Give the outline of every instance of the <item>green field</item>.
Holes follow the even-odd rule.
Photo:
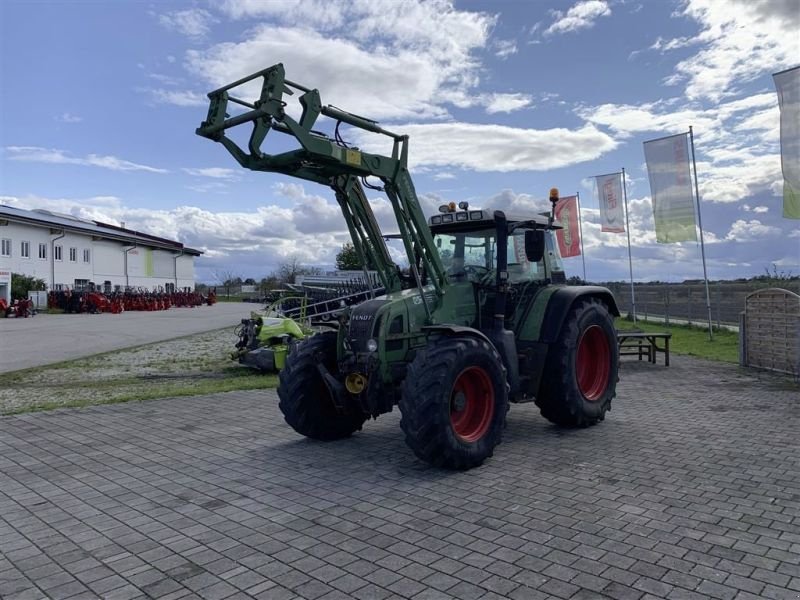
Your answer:
[[[615,327],[620,330],[627,330],[636,329],[651,332],[669,332],[673,334],[669,344],[671,353],[686,355],[726,362],[738,363],[739,357],[739,333],[723,329],[713,331],[713,341],[709,341],[708,330],[694,326],[644,322],[640,321],[635,323],[618,317],[615,321]]]

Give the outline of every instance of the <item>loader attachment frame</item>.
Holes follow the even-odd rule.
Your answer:
[[[396,134],[381,127],[376,122],[331,106],[322,106],[319,92],[286,79],[283,64],[277,64],[210,92],[207,119],[196,129],[197,134],[222,144],[242,167],[257,171],[281,173],[331,187],[335,192],[361,263],[374,265],[388,293],[407,287],[419,287],[429,320],[431,316],[422,289],[424,283],[430,282],[439,296],[443,294],[447,278],[408,171],[408,136]],[[375,177],[381,180],[395,215],[413,280],[403,281],[398,267],[391,257],[362,185],[366,177]],[[337,126],[343,123],[370,133],[386,136],[392,140],[392,154],[388,156],[361,151],[314,129],[320,115],[334,120]],[[262,146],[272,130],[296,138],[300,148],[274,154],[263,153]],[[258,99],[250,102],[231,95],[232,90],[260,79],[261,87]],[[246,151],[226,134],[227,130],[248,123],[253,124]],[[302,92],[298,100],[303,109],[299,122],[287,114],[285,97],[294,95],[295,91]],[[249,110],[233,116],[228,115],[229,104],[241,105]]]

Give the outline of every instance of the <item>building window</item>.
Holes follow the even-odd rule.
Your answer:
[[[84,249],[83,252],[83,262],[86,263],[90,263],[91,261],[91,253],[90,249]]]
[[[61,245],[55,245],[54,248],[54,257],[56,261],[62,261],[63,259],[63,249]]]
[[[43,243],[39,243],[39,249],[38,253],[39,259],[47,260],[47,244]]]
[[[74,279],[74,289],[77,291],[86,291],[89,287],[89,280],[85,279]]]
[[[11,257],[11,252],[12,244],[10,239],[2,239],[1,246],[2,246],[1,251],[2,249],[1,255],[5,257]]]
[[[20,253],[21,257],[26,258],[30,258],[30,243],[27,241],[22,241],[20,244]]]
[[[69,261],[72,262],[76,262],[77,260],[77,248],[71,247],[73,248],[69,248]]]

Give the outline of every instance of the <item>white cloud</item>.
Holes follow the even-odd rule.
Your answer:
[[[530,105],[532,101],[532,96],[522,93],[494,93],[487,96],[486,100],[486,112],[490,114],[501,113],[509,113],[526,107]]]
[[[382,0],[356,0],[347,3],[321,2],[310,0],[262,2],[245,0],[229,0],[219,7],[231,18],[271,18],[272,24],[257,23],[247,31],[243,41],[217,44],[204,50],[189,50],[185,61],[189,71],[214,88],[264,68],[268,64],[280,61],[286,66],[287,77],[320,90],[323,101],[375,119],[397,119],[442,117],[447,115],[446,103],[472,95],[479,82],[479,62],[476,51],[488,48],[490,31],[496,20],[494,15],[455,9],[449,0],[435,0],[427,2]],[[159,96],[163,101],[180,100],[186,105],[186,97]]]
[[[65,112],[55,118],[56,120],[63,123],[77,123],[83,121],[82,117],[72,114],[68,112]]]
[[[686,0],[682,14],[698,22],[701,27],[700,33],[691,40],[669,40],[663,47],[680,47],[696,42],[702,46],[697,53],[681,61],[676,65],[674,74],[667,80],[668,85],[686,82],[686,94],[690,99],[705,98],[715,101],[735,93],[740,86],[764,74],[765,70],[775,72],[795,65],[800,55],[800,37],[796,34],[800,26],[800,11],[795,0]]]
[[[685,102],[677,98],[636,105],[605,104],[600,106],[579,108],[576,113],[590,123],[609,128],[618,136],[626,138],[636,134],[651,133],[653,137],[686,131],[691,124],[694,128],[699,185],[703,200],[714,202],[737,202],[753,194],[773,188],[781,179],[778,139],[779,119],[775,93],[757,93],[752,95],[719,103],[715,106],[703,106],[696,102]]]
[[[659,36],[655,42],[648,49],[660,51],[663,53],[672,50],[689,46],[700,42],[699,41],[693,38],[683,37],[669,39],[665,39]]]
[[[544,31],[544,36],[572,32],[593,27],[596,19],[600,17],[610,15],[611,11],[606,1],[602,0],[587,0],[577,3],[570,8],[565,14],[560,11],[551,11],[556,20]]]
[[[220,179],[227,179],[229,180],[238,178],[240,171],[228,168],[211,167],[209,168],[183,168],[182,170],[190,175]]]
[[[159,23],[168,29],[178,32],[191,38],[202,38],[210,32],[210,25],[217,20],[207,10],[194,8],[192,9],[175,11],[159,15]]]
[[[208,99],[206,95],[201,93],[185,90],[175,90],[151,89],[146,91],[152,95],[153,99],[157,102],[186,107],[203,106],[208,106]]]
[[[105,156],[94,154],[90,154],[84,157],[75,157],[61,150],[32,146],[6,146],[10,160],[59,164],[68,164],[99,167],[117,171],[143,171],[155,173],[167,173],[167,170],[136,163],[111,156]]]
[[[512,39],[508,39],[506,40],[495,40],[494,44],[493,44],[495,56],[503,60],[518,52],[516,40]]]
[[[782,231],[776,227],[762,224],[759,220],[752,220],[748,221],[742,220],[736,220],[731,226],[730,230],[725,237],[726,240],[745,241],[755,241],[770,236],[774,237]]]
[[[498,125],[489,125],[453,122],[447,123],[397,125],[397,130],[410,135],[409,161],[412,167],[419,165],[433,167],[457,167],[481,172],[494,171],[500,172],[553,169],[594,159],[616,147],[616,142],[609,136],[588,125],[576,130],[557,128],[546,130],[515,128]],[[373,136],[361,134],[358,138],[359,145],[367,151],[386,153],[388,149]]]

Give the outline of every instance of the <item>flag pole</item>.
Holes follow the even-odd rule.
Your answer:
[[[581,253],[583,268],[583,283],[586,284],[586,275],[585,256],[583,242],[582,224],[580,202],[580,196],[579,192],[576,192],[577,203],[578,207],[578,211],[579,231],[580,237]]]
[[[703,267],[705,285],[708,322],[709,340],[713,342],[712,316],[710,302],[710,297],[705,255],[704,246],[704,241],[701,214],[699,190],[696,167],[695,146],[694,147],[693,127],[690,125],[689,130],[692,153],[692,159],[694,174],[695,192],[697,203],[698,225],[699,224],[701,252]]]
[[[632,262],[629,219],[628,213],[627,188],[624,166],[621,170],[622,178],[624,203],[625,205],[626,227],[628,247],[631,294],[631,299],[633,319],[635,324],[637,321],[635,299],[634,283],[633,279]]]

